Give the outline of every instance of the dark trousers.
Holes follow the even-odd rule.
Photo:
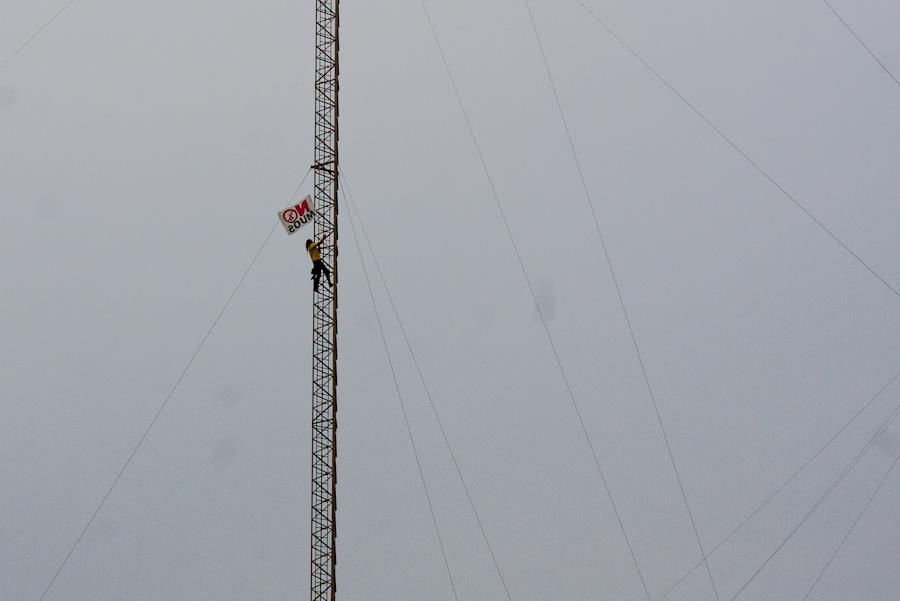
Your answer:
[[[321,276],[324,272],[330,287],[332,284],[330,271],[321,259],[313,261],[312,275],[314,292],[318,290]]]

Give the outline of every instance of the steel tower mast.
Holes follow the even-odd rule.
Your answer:
[[[337,363],[338,299],[337,289],[338,277],[338,186],[339,8],[340,0],[316,0],[315,119],[315,171],[314,197],[317,215],[313,231],[316,239],[328,235],[321,247],[322,260],[331,268],[334,284],[332,288],[324,282],[314,294],[313,309],[312,391],[311,545],[311,601],[334,601],[336,588],[336,553]]]

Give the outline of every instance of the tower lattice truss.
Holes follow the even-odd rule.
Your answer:
[[[311,601],[334,601],[336,590],[336,544],[337,378],[336,364],[337,360],[338,206],[337,200],[338,186],[339,0],[316,0],[315,137],[315,200],[317,216],[314,227],[315,239],[328,235],[321,247],[322,259],[332,271],[334,286],[321,285],[314,294],[313,313],[312,386],[311,558]]]

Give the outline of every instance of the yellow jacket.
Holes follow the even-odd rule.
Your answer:
[[[312,260],[315,261],[321,260],[321,254],[319,248],[320,243],[314,242],[307,249]]]

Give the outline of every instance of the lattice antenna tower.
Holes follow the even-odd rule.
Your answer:
[[[315,61],[315,173],[314,196],[317,215],[314,227],[315,239],[328,235],[321,247],[322,260],[331,268],[334,286],[320,285],[313,299],[311,523],[311,601],[334,601],[336,592],[336,507],[337,411],[338,253],[338,179],[339,55],[339,0],[316,0]]]

